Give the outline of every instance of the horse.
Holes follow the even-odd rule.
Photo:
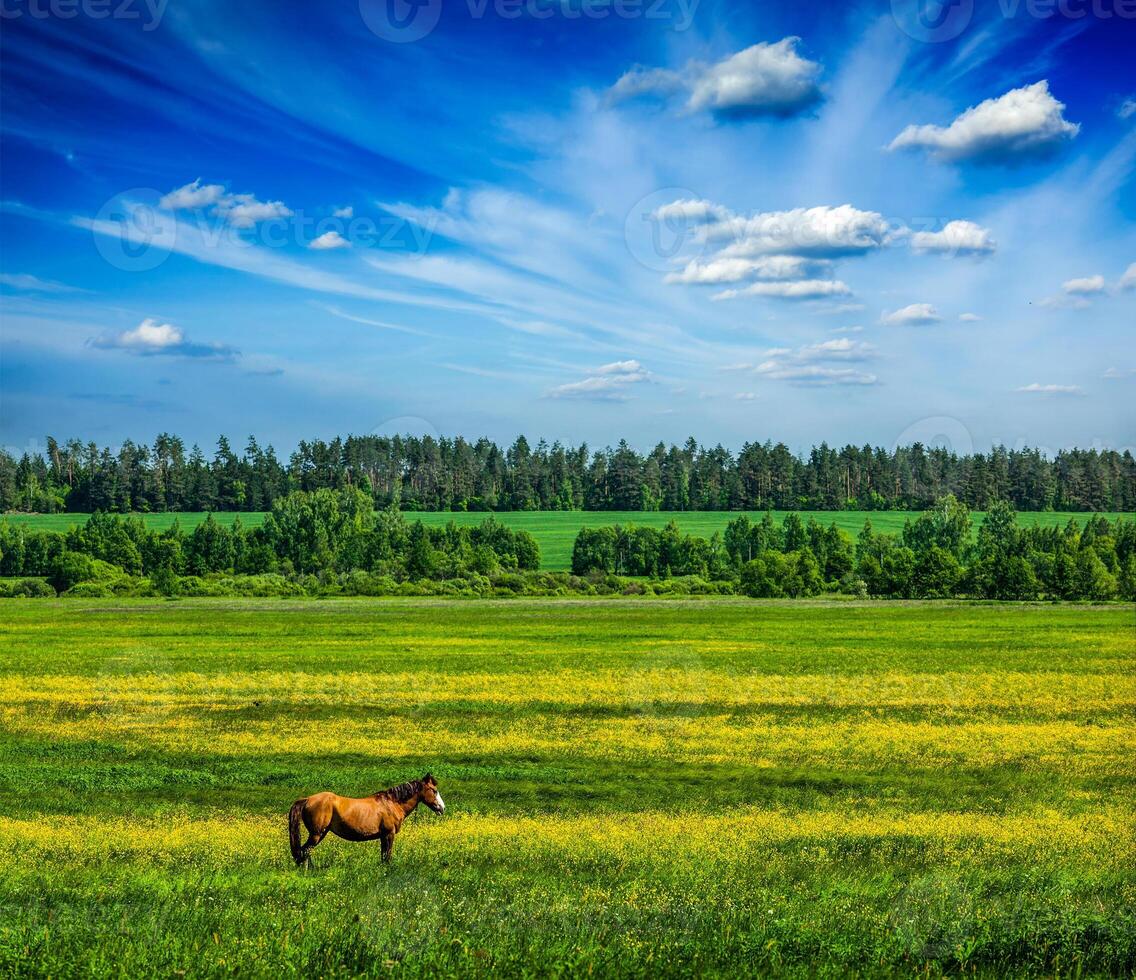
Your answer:
[[[330,792],[323,792],[295,801],[291,806],[288,817],[291,855],[298,866],[310,863],[310,853],[323,839],[329,831],[342,839],[359,842],[377,839],[381,841],[382,861],[387,862],[391,859],[394,839],[406,817],[422,802],[439,816],[445,812],[445,805],[433,776],[428,773],[422,779],[409,781],[363,798],[342,797]],[[309,836],[301,847],[301,824],[306,828]]]

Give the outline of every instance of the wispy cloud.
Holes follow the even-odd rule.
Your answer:
[[[637,360],[626,360],[602,365],[582,379],[562,384],[548,390],[547,397],[557,399],[626,400],[630,397],[629,388],[651,381],[651,376]]]
[[[1083,389],[1078,385],[1044,384],[1036,382],[1014,389],[1019,393],[1059,396],[1078,396],[1083,394]]]
[[[941,322],[942,318],[933,305],[928,303],[915,303],[885,314],[880,318],[883,324],[891,326],[924,326]]]

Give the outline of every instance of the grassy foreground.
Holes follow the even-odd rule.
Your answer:
[[[542,569],[550,571],[570,570],[573,544],[580,528],[622,524],[644,525],[661,528],[673,518],[684,533],[709,538],[715,532],[723,532],[729,521],[739,516],[739,512],[717,511],[685,512],[591,512],[531,511],[493,513],[494,517],[514,530],[526,530],[533,534],[541,547]],[[876,532],[899,533],[908,519],[914,520],[919,514],[902,511],[803,511],[799,514],[804,522],[813,516],[825,527],[833,523],[854,537],[862,530],[865,520],[870,519]],[[42,515],[8,514],[1,519],[43,530],[63,532],[71,526],[85,522],[89,514],[60,514]],[[407,512],[407,520],[420,520],[427,525],[442,526],[452,520],[460,525],[477,525],[491,515],[484,512]],[[1083,525],[1090,515],[1085,513],[1023,512],[1017,515],[1020,526],[1064,526],[1071,518]],[[177,520],[184,531],[191,530],[205,519],[206,513],[141,514],[147,526],[153,529],[166,529]],[[238,516],[246,527],[260,526],[264,518],[264,512],[220,513],[214,515],[219,522],[230,523]],[[1136,514],[1108,514],[1109,521],[1121,517],[1136,519]],[[985,518],[983,512],[972,512],[975,527]],[[772,512],[780,522],[790,512]],[[750,513],[754,520],[760,520],[764,512]]]
[[[5,602],[0,627],[0,907],[0,975],[125,975],[546,974],[895,973],[1130,974],[1135,968],[1136,639],[1132,607],[622,601],[132,602]],[[384,868],[376,845],[324,842],[308,875],[289,866],[284,815],[293,799],[324,788],[360,795],[431,769],[439,777],[448,815],[414,814]]]

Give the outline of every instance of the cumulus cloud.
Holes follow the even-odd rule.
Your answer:
[[[911,237],[911,245],[917,252],[953,255],[978,255],[989,254],[995,251],[996,244],[990,231],[973,222],[964,220],[955,220],[947,223],[940,231],[934,232],[923,231],[914,233]]]
[[[606,94],[610,103],[646,96],[669,96],[685,93],[685,112],[708,112],[722,120],[739,120],[763,117],[792,117],[815,105],[823,97],[818,82],[822,66],[798,54],[800,38],[791,36],[774,43],[760,42],[712,64],[691,61],[682,71],[637,66],[625,73]]]
[[[745,370],[769,379],[783,381],[800,386],[869,386],[879,383],[876,375],[861,368],[848,366],[848,362],[861,362],[875,358],[878,354],[872,345],[847,338],[838,338],[794,348],[774,348],[764,352],[762,361],[756,365],[749,364],[733,365],[724,370]]]
[[[982,317],[976,314],[968,312],[965,312],[960,314],[958,319],[963,322],[978,322],[982,320]]]
[[[332,213],[333,217],[340,219],[350,219],[354,217],[354,211],[353,206],[348,205],[343,207],[335,208]]]
[[[1122,369],[1110,367],[1103,373],[1102,378],[1109,380],[1120,380],[1136,376],[1136,369]]]
[[[694,79],[687,105],[690,111],[708,110],[720,117],[742,119],[768,115],[786,117],[800,113],[820,101],[821,93],[817,82],[821,69],[819,64],[803,58],[797,53],[798,37],[787,37],[773,44],[758,43],[707,68]]]
[[[911,326],[928,325],[940,322],[942,318],[934,307],[928,303],[915,303],[885,314],[881,318],[881,322],[886,325],[899,326]]]
[[[1070,396],[1084,394],[1081,386],[1071,385],[1049,384],[1032,383],[1015,389],[1020,393]]]
[[[1136,289],[1136,261],[1128,266],[1118,283],[1119,289],[1126,290]]]
[[[117,349],[140,355],[158,355],[208,358],[226,360],[234,358],[237,353],[233,348],[222,345],[190,343],[181,328],[169,323],[163,323],[154,318],[146,318],[135,328],[115,333],[105,334],[92,340],[92,345],[102,349]]]
[[[819,206],[743,215],[706,199],[678,199],[653,210],[652,219],[666,223],[671,234],[685,235],[688,242],[698,246],[701,254],[685,260],[685,265],[664,277],[668,283],[720,285],[749,282],[748,286],[724,290],[712,298],[728,299],[740,296],[760,296],[791,299],[816,299],[849,296],[852,290],[833,276],[834,260],[869,254],[909,235],[907,227],[893,227],[879,212],[861,210],[851,205]],[[952,228],[950,235],[961,247],[983,245],[966,228]],[[849,307],[841,306],[832,312],[843,312]]]
[[[336,230],[329,230],[312,240],[308,245],[308,249],[319,250],[331,250],[351,247],[351,242],[346,239]]]
[[[1103,292],[1105,288],[1105,281],[1103,275],[1094,275],[1086,277],[1075,278],[1065,281],[1062,286],[1063,291],[1069,295],[1090,295]]]
[[[737,282],[751,279],[778,280],[802,279],[828,270],[831,264],[823,260],[813,260],[798,256],[778,255],[753,258],[734,257],[720,254],[706,261],[696,259],[689,261],[681,271],[668,274],[664,280],[669,283],[696,284],[721,284]]]
[[[225,189],[222,185],[214,184],[203,185],[201,179],[197,178],[192,182],[174,190],[163,196],[159,201],[159,206],[166,210],[190,210],[210,207],[221,201],[226,195]]]
[[[969,108],[946,127],[931,124],[907,126],[889,145],[889,150],[923,148],[944,161],[1004,162],[1047,154],[1078,135],[1080,125],[1065,120],[1063,113],[1065,106],[1050,94],[1047,80],[1013,90]]]
[[[251,194],[230,194],[219,184],[203,185],[200,178],[168,193],[159,200],[159,207],[169,211],[209,209],[211,214],[224,220],[236,228],[249,228],[259,222],[271,219],[292,216],[294,212],[280,201],[261,201]]]
[[[548,398],[616,401],[624,401],[630,397],[629,388],[650,381],[651,376],[637,360],[625,360],[602,365],[580,380],[563,384],[550,389],[546,394]]]

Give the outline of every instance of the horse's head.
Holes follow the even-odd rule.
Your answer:
[[[445,805],[441,795],[438,791],[438,785],[436,780],[431,774],[427,773],[422,780],[421,800],[434,812],[440,815],[444,813],[445,809]]]

